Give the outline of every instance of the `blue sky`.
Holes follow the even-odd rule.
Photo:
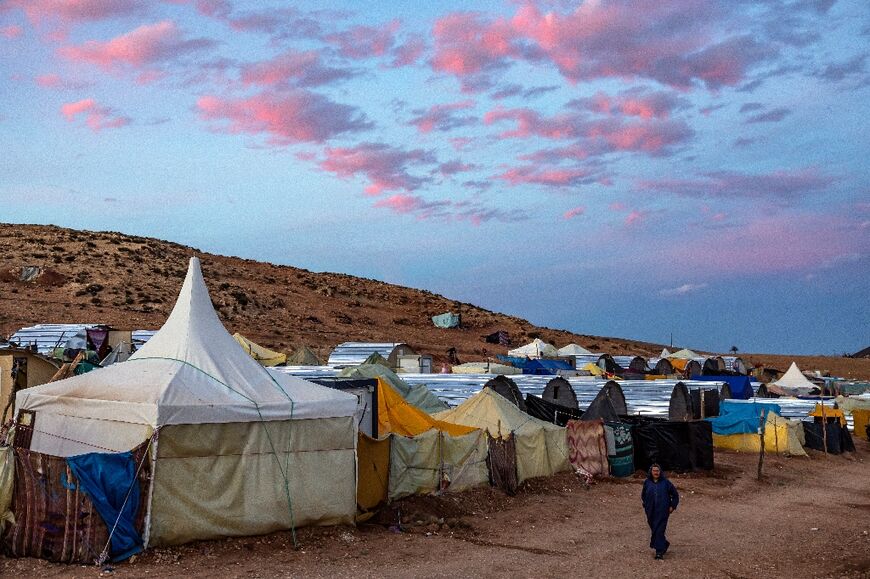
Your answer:
[[[146,3],[124,0],[9,0],[0,7],[0,138],[4,153],[0,168],[0,220],[119,231],[169,239],[207,250],[325,271],[339,271],[424,288],[543,324],[588,333],[676,343],[701,349],[831,354],[858,350],[870,343],[870,185],[868,99],[870,95],[870,5],[856,0],[681,1],[488,2],[467,13],[465,3],[277,3],[183,0]]]

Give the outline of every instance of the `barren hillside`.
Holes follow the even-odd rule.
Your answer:
[[[78,231],[56,227],[0,224],[0,334],[8,335],[20,327],[37,323],[104,323],[127,329],[158,329],[170,311],[186,271],[189,256],[199,256],[213,300],[226,327],[274,349],[288,351],[303,343],[311,346],[324,357],[337,343],[350,340],[407,342],[418,351],[434,354],[436,361],[445,359],[448,348],[455,347],[464,362],[505,351],[509,348],[484,343],[482,336],[499,329],[508,331],[516,345],[538,337],[561,346],[573,341],[591,350],[620,354],[655,355],[663,346],[615,338],[583,335],[535,326],[526,320],[490,311],[428,292],[342,274],[312,272],[297,268],[211,254],[166,241],[107,232]],[[448,311],[462,313],[463,328],[444,331],[433,326],[430,317]],[[832,359],[824,359],[856,376],[870,376],[870,361]],[[32,281],[21,281],[22,267],[40,267],[40,274]]]

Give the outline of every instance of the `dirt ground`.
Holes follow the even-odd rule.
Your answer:
[[[588,489],[571,473],[527,482],[514,498],[488,488],[437,497],[412,497],[384,510],[376,521],[359,526],[301,529],[298,535],[301,547],[294,550],[289,532],[250,538],[198,543],[176,548],[153,549],[109,571],[95,567],[58,565],[34,559],[0,559],[0,577],[173,577],[264,577],[287,576],[346,577],[527,577],[579,575],[597,577],[635,577],[648,574],[663,577],[870,577],[870,443],[856,440],[856,454],[826,457],[811,450],[811,458],[766,457],[764,481],[755,480],[756,456],[717,451],[714,473],[671,476],[681,494],[680,507],[672,517],[667,534],[672,545],[665,561],[653,561],[639,498],[643,477],[599,482]],[[394,524],[401,515],[401,529]]]

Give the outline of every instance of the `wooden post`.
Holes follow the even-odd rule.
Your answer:
[[[827,430],[826,415],[824,401],[822,397],[820,397],[820,401],[822,421],[823,446],[824,452],[826,458],[828,457],[827,434]]]
[[[763,466],[765,450],[765,438],[766,418],[764,410],[763,408],[760,413],[759,425],[760,447],[759,459],[757,473],[757,478],[760,482],[762,479]]]

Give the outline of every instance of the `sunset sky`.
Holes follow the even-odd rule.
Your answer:
[[[700,349],[806,354],[851,352],[870,345],[870,7],[868,0],[645,0],[566,2],[279,2],[208,0],[2,0],[0,9],[0,221],[119,231],[168,239],[210,251],[325,271],[338,271],[423,288],[546,325],[586,333],[667,342]]]

